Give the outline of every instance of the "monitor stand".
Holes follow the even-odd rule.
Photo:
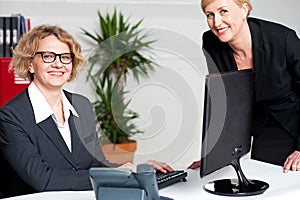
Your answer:
[[[213,194],[227,196],[249,196],[262,194],[265,190],[269,188],[269,184],[265,182],[258,180],[248,180],[243,173],[240,165],[239,158],[232,160],[231,164],[234,168],[237,174],[238,178],[239,179],[226,179],[216,180],[212,182],[206,184],[204,187],[205,190]]]

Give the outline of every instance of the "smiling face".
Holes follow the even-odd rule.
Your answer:
[[[29,69],[30,73],[32,73],[34,77],[34,81],[38,88],[46,90],[61,89],[62,87],[68,80],[72,71],[72,62],[68,64],[62,64],[58,56],[56,58],[54,62],[50,63],[45,63],[42,58],[42,54],[36,54],[32,59],[29,64]],[[46,52],[44,51],[53,52],[59,54],[66,53],[70,53],[70,49],[68,45],[64,43],[57,39],[54,35],[50,35],[40,40],[38,45],[37,52]]]
[[[242,7],[238,6],[234,0],[215,0],[209,4],[203,9],[207,17],[207,22],[209,27],[214,34],[223,42],[231,42],[243,36],[243,32],[247,31],[247,26],[248,28],[247,22],[248,8],[249,10],[248,4],[244,3]]]

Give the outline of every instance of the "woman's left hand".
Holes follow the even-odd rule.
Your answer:
[[[160,171],[164,173],[170,172],[174,171],[172,167],[171,167],[167,164],[163,162],[159,162],[154,160],[148,160],[147,162],[148,164],[152,164],[154,168],[155,169]]]
[[[295,151],[290,155],[289,155],[284,164],[284,172],[288,172],[291,168],[292,171],[300,171],[300,151]]]

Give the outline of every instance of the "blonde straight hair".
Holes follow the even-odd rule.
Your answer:
[[[238,6],[242,7],[244,3],[248,4],[249,9],[248,12],[248,16],[249,16],[252,9],[252,3],[251,5],[250,0],[233,0]],[[201,0],[201,6],[203,11],[204,11],[206,7],[210,4],[216,0]]]

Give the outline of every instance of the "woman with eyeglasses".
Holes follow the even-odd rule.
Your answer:
[[[23,78],[27,78],[32,81],[29,87],[1,108],[0,113],[0,140],[1,150],[5,165],[6,171],[1,171],[1,179],[8,185],[7,196],[12,196],[44,191],[73,190],[91,190],[92,188],[88,172],[91,167],[117,167],[135,170],[135,166],[131,162],[121,166],[117,164],[108,162],[102,152],[96,131],[94,116],[91,105],[88,99],[80,95],[63,90],[64,84],[75,79],[81,66],[85,65],[85,59],[80,55],[81,47],[70,34],[58,26],[41,25],[34,28],[21,39],[13,52],[13,56],[9,69],[14,69],[17,75]],[[153,164],[154,168],[164,172],[174,170],[165,163],[151,160],[147,162]]]
[[[224,72],[237,70],[252,69],[255,71],[255,103],[253,129],[253,144],[251,153],[251,157],[254,159],[267,162],[278,165],[283,166],[284,172],[293,171],[300,171],[300,64],[300,41],[294,30],[280,24],[248,16],[253,8],[249,0],[201,0],[202,9],[206,16],[208,25],[210,30],[203,34],[203,48],[207,60],[209,72]],[[189,167],[194,168],[199,167],[200,162],[196,162]]]

